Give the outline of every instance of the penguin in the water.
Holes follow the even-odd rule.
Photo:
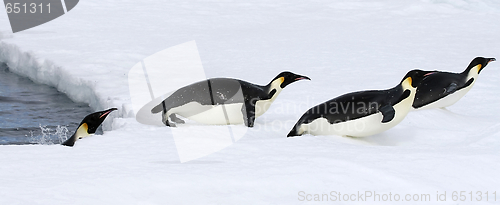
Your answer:
[[[305,79],[310,80],[309,77],[304,76],[285,71],[276,76],[268,85],[261,86],[237,79],[225,78],[215,78],[202,81],[180,88],[151,110],[152,114],[162,112],[163,123],[167,126],[175,127],[175,124],[170,121],[169,118],[176,123],[185,123],[177,115],[205,124],[217,125],[238,124],[244,124],[249,127],[253,127],[255,118],[265,113],[271,104],[285,87],[294,82]]]
[[[442,108],[452,105],[462,98],[473,86],[479,74],[487,65],[489,63],[496,60],[495,58],[476,57],[462,73],[437,72],[425,78],[417,89],[416,96],[413,105],[413,109],[419,109]]]
[[[75,142],[79,139],[95,134],[96,131],[99,126],[112,111],[117,110],[117,108],[112,108],[107,110],[93,113],[86,116],[79,125],[77,129],[73,135],[64,142],[63,141],[62,145],[69,146],[74,146]]]
[[[303,134],[322,135],[334,135],[358,137],[362,137],[377,134],[389,129],[401,122],[410,110],[414,99],[417,87],[426,75],[432,75],[432,71],[412,70],[406,74],[401,83],[391,89],[383,90],[378,90],[362,91],[345,94],[311,108],[299,119],[287,136],[289,137],[298,136]]]

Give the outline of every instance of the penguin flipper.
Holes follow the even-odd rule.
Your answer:
[[[444,94],[449,94],[453,93],[457,90],[458,86],[455,82],[453,82],[446,88],[445,89]]]
[[[163,104],[164,106],[164,101],[161,101],[163,102],[157,105],[153,108],[151,109],[151,113],[155,114],[159,112],[163,111],[163,106],[164,108]]]
[[[382,113],[383,117],[383,118],[381,122],[384,123],[390,122],[395,116],[395,111],[393,107],[393,106],[390,105],[380,106],[379,111]]]
[[[162,121],[166,126],[171,127],[175,127],[177,126],[173,123],[169,122],[169,115],[168,117],[166,113],[163,113],[162,116]]]
[[[243,105],[241,110],[243,115],[244,124],[248,127],[252,127],[254,126],[255,116],[255,107],[256,101],[255,103],[251,102],[245,102]]]
[[[303,135],[298,133],[298,132],[300,125],[300,119],[294,126],[290,132],[288,133],[287,137],[291,137],[300,136]]]

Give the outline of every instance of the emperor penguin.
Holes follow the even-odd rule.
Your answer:
[[[418,110],[423,109],[440,108],[444,108],[452,105],[462,98],[473,86],[480,72],[491,62],[497,60],[494,58],[476,57],[462,73],[441,72],[437,72],[425,78],[417,89],[416,96],[413,104],[413,108]]]
[[[72,147],[78,139],[81,139],[89,136],[95,134],[95,133],[97,129],[102,123],[105,119],[112,111],[117,110],[117,108],[112,108],[107,110],[93,113],[88,115],[82,120],[74,134],[64,142],[61,144],[63,145]]]
[[[156,106],[150,112],[155,113],[162,112],[162,121],[167,126],[175,127],[176,125],[169,120],[169,118],[176,123],[184,123],[184,121],[176,116],[178,115],[203,124],[215,125],[244,124],[249,127],[253,127],[255,119],[265,113],[271,104],[285,87],[294,82],[305,79],[310,80],[309,77],[296,74],[286,71],[279,73],[268,85],[258,85],[238,79],[226,78],[213,78],[188,85],[177,90]]]
[[[410,110],[413,103],[417,87],[426,75],[432,75],[432,71],[412,70],[407,73],[400,83],[391,89],[383,90],[377,90],[361,91],[345,94],[311,108],[299,119],[287,136],[289,137],[298,136],[305,134],[320,135],[335,135],[357,137],[364,137],[380,133],[389,129],[401,122]]]

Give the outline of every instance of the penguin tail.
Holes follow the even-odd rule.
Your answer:
[[[288,134],[287,137],[292,137],[299,136],[293,128]]]
[[[62,145],[66,146],[73,147],[76,141],[76,138],[74,134],[73,136],[69,138],[64,142],[60,145]]]
[[[152,109],[151,108],[151,113],[155,114],[160,112],[164,110],[164,101],[161,102],[161,103],[156,106]]]
[[[291,137],[300,136],[302,135],[298,133],[298,131],[300,124],[298,123],[296,124],[295,124],[291,131],[288,133],[287,137]]]
[[[310,110],[309,110],[301,116],[301,117],[296,123],[293,127],[291,131],[288,133],[287,137],[289,137],[300,136],[304,134],[304,131],[300,132],[301,125],[305,123],[307,124],[309,121],[309,120],[311,117],[309,113],[312,111]]]

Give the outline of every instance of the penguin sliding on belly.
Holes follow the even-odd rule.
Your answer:
[[[249,127],[253,127],[255,118],[265,113],[271,104],[285,87],[294,82],[305,79],[310,80],[308,77],[285,71],[276,76],[268,85],[262,86],[240,80],[228,78],[215,78],[202,81],[180,88],[151,110],[152,114],[162,112],[162,121],[167,126],[175,127],[175,123],[185,123],[177,115],[196,121],[203,124],[219,125],[238,124],[244,124]]]
[[[95,133],[97,129],[102,123],[105,119],[112,111],[117,110],[117,108],[112,108],[107,110],[93,113],[86,116],[82,121],[73,135],[64,142],[61,144],[63,145],[72,147],[78,139],[80,139],[95,134]]]
[[[289,133],[287,137],[299,136],[303,134],[322,135],[334,135],[358,137],[362,137],[377,134],[393,127],[403,120],[411,108],[417,87],[425,76],[423,75],[432,75],[432,71],[412,70],[406,74],[401,83],[393,88],[385,90],[380,90],[362,91],[345,94],[309,109],[298,121]]]
[[[443,108],[452,105],[462,98],[473,86],[479,74],[482,70],[489,63],[496,60],[495,58],[490,58],[476,57],[462,73],[437,72],[425,78],[417,89],[415,100],[413,104],[413,109],[420,109]]]

